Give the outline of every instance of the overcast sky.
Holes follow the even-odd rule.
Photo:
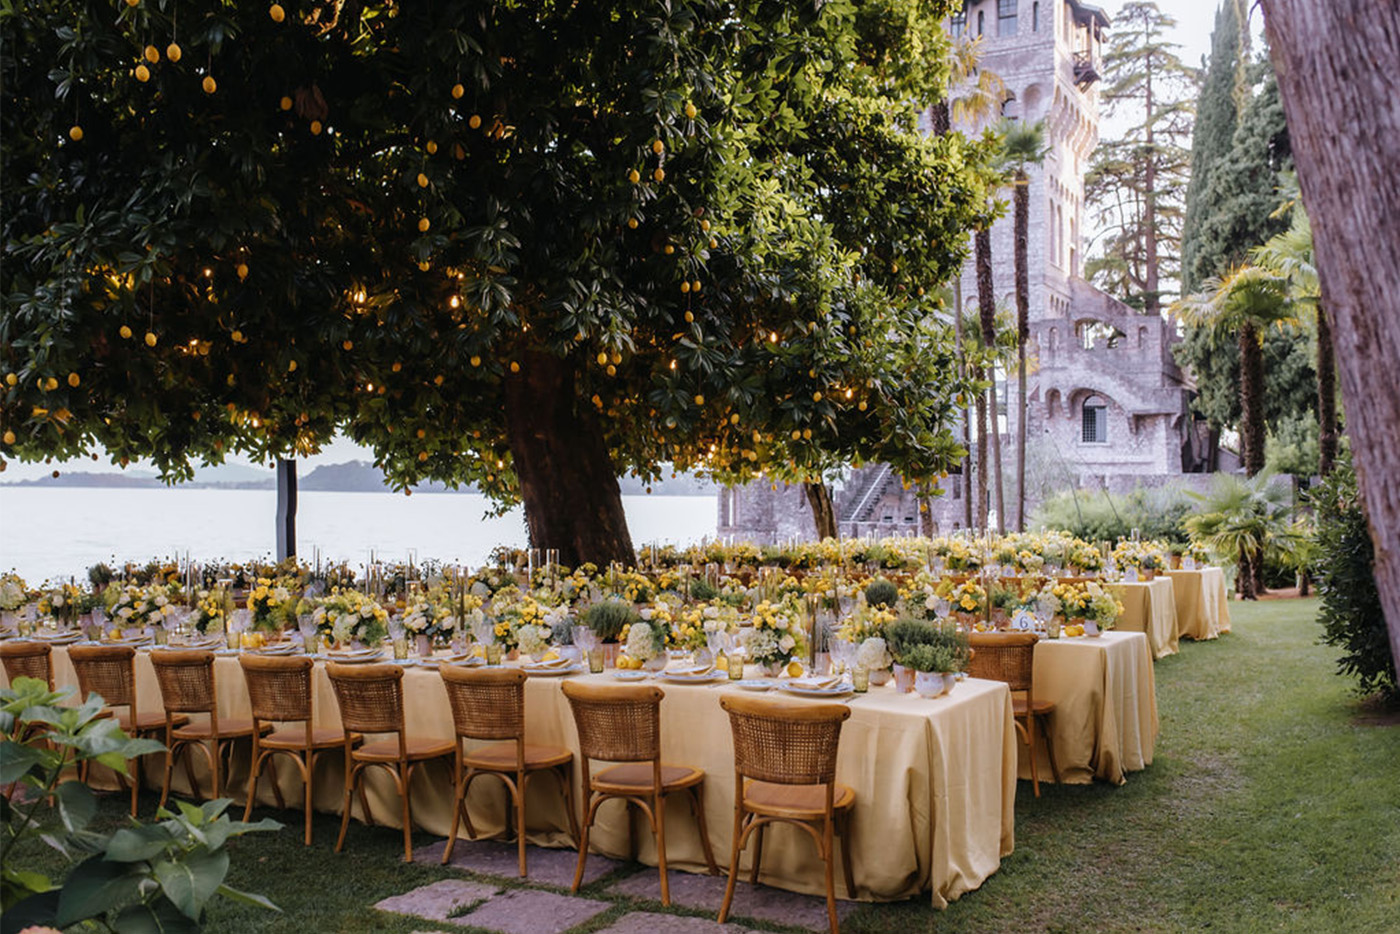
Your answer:
[[[1198,65],[1204,55],[1208,54],[1217,0],[1158,0],[1158,7],[1176,19],[1177,23],[1174,39],[1181,47],[1179,54],[1188,65]],[[0,480],[6,482],[40,477],[57,467],[64,470],[84,471],[111,470],[110,464],[88,460],[54,465],[26,464],[10,461]],[[300,471],[303,475],[318,464],[339,463],[354,459],[371,460],[373,454],[349,441],[337,440],[316,457],[302,461]],[[1103,2],[1111,21],[1122,2]],[[1252,15],[1252,23],[1256,34],[1262,31],[1261,14],[1256,10]],[[243,458],[230,458],[231,463],[249,463]]]

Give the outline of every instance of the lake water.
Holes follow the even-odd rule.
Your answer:
[[[50,577],[85,576],[86,568],[100,561],[141,561],[188,552],[195,560],[218,558],[241,560],[270,556],[275,549],[276,492],[202,489],[127,489],[0,487],[0,570],[15,570],[32,586]],[[298,498],[297,539],[299,556],[308,560],[318,547],[323,558],[363,564],[371,549],[383,560],[403,560],[413,551],[418,559],[433,558],[475,566],[483,563],[498,544],[524,548],[528,540],[522,511],[518,507],[501,517],[487,518],[488,500],[479,495],[301,492]],[[634,544],[668,543],[687,544],[716,534],[716,501],[708,496],[623,496]]]

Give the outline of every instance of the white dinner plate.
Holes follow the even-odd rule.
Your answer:
[[[616,680],[630,682],[640,681],[648,677],[644,671],[634,670],[615,670],[611,676]]]
[[[772,680],[762,679],[744,679],[732,682],[732,685],[740,688],[744,690],[760,692],[769,690],[774,686]]]
[[[348,655],[340,655],[331,653],[321,656],[327,660],[340,664],[363,664],[376,662],[383,658],[383,651],[377,651],[371,654],[365,654],[359,653]]]
[[[842,683],[831,687],[805,687],[792,683],[780,685],[780,689],[786,693],[803,697],[811,697],[830,698],[846,696],[854,692],[850,685]]]
[[[544,666],[540,667],[528,666],[522,666],[522,670],[528,675],[545,677],[571,675],[580,673],[586,670],[582,665],[575,664],[566,666]]]
[[[672,683],[681,684],[705,684],[728,679],[724,671],[711,670],[706,672],[666,672],[661,675],[662,680]]]

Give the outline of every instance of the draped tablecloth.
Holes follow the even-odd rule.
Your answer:
[[[1214,639],[1230,630],[1231,623],[1228,605],[1228,596],[1223,570],[1217,566],[1193,570],[1172,570],[1165,572],[1173,581],[1176,594],[1178,629],[1179,637],[1197,640]]]
[[[1146,633],[1152,657],[1159,658],[1178,653],[1177,615],[1174,584],[1171,578],[1159,575],[1151,581],[1121,582],[1108,585],[1124,606],[1124,611],[1115,624],[1117,631],[1140,632]]]
[[[966,678],[945,696],[928,700],[880,686],[849,701],[852,713],[841,734],[837,779],[857,792],[851,827],[856,896],[862,900],[897,900],[928,891],[936,908],[979,886],[1013,849],[1017,748],[1009,690],[1001,683]],[[722,868],[728,863],[734,799],[733,748],[727,714],[719,706],[720,695],[733,689],[727,682],[714,686],[658,684],[665,692],[662,708],[663,760],[705,769],[704,804],[711,843]],[[821,863],[808,836],[794,827],[770,827],[761,878],[767,884],[814,895],[823,892]],[[561,745],[579,753],[572,717],[558,677],[531,677],[526,686],[527,741]],[[445,691],[435,666],[407,668],[403,685],[409,735],[452,738],[454,731]],[[432,834],[447,835],[453,818],[450,764],[430,763],[416,773],[411,796],[415,823]],[[531,841],[545,845],[573,846],[559,786],[544,778],[530,782],[526,803]],[[674,796],[667,809],[668,866],[704,872],[703,852],[684,796]],[[223,654],[216,659],[215,674],[221,716],[248,716],[250,702],[237,658]],[[621,802],[604,804],[591,837],[591,850],[615,857],[628,856],[628,822]],[[490,778],[474,783],[468,803],[479,834],[499,833],[505,811],[503,790]],[[343,755],[337,750],[320,758],[315,773],[315,809],[340,814],[343,791]],[[370,769],[369,798],[376,822],[399,828],[396,799],[389,776]],[[339,729],[338,708],[322,663],[314,668],[316,724]],[[162,709],[148,650],[136,658],[138,705],[143,712]],[[244,801],[249,756],[243,743],[225,794]],[[55,683],[77,685],[64,647],[54,648]],[[279,770],[288,801],[299,801],[299,783],[289,763]],[[637,833],[641,862],[656,863],[651,835]],[[146,782],[159,784],[159,756],[147,759]],[[259,782],[259,802],[274,803],[266,777]],[[186,789],[182,769],[175,770],[174,790]],[[577,676],[580,681],[608,681],[609,674]],[[207,783],[201,756],[195,755],[196,774]]]
[[[1152,762],[1159,727],[1153,663],[1144,633],[1109,631],[1097,637],[1042,639],[1035,647],[1033,675],[1035,699],[1053,701],[1056,707],[1048,720],[1062,782],[1084,784],[1100,779],[1122,785],[1128,772],[1143,769]],[[1049,760],[1042,743],[1037,746],[1040,781],[1050,780]],[[1022,778],[1030,778],[1028,751],[1021,743],[1019,773]]]

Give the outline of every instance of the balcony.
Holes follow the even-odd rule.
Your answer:
[[[1076,86],[1082,91],[1101,79],[1101,61],[1098,55],[1090,51],[1076,51],[1073,55],[1073,72]]]

